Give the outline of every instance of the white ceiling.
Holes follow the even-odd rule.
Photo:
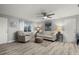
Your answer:
[[[41,11],[43,10],[49,13],[55,13],[55,16],[54,14],[53,19],[65,17],[74,15],[78,15],[79,13],[79,6],[78,8],[76,4],[63,4],[65,5],[61,4],[15,4],[13,5],[7,4],[3,5],[0,5],[0,13],[2,14],[14,16],[22,18],[29,20],[38,20],[42,18],[38,17],[39,16]]]

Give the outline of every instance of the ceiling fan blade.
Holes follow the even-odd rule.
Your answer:
[[[49,14],[46,16],[50,16],[55,15],[54,13],[53,14]]]
[[[47,18],[53,18],[51,17],[47,16],[49,17]]]

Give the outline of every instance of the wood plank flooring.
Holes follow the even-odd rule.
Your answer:
[[[79,55],[79,45],[78,47],[75,43],[71,43],[57,42],[43,41],[43,43],[36,43],[32,41],[30,41],[26,43],[19,43],[15,42],[13,43],[1,44],[0,47],[0,55]]]

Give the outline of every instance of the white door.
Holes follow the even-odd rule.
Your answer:
[[[5,43],[7,43],[7,19],[5,18],[0,17],[0,44]]]
[[[64,32],[63,30],[64,36],[64,41],[67,42],[76,42],[76,36],[75,38],[76,32],[76,18],[73,17],[73,18],[64,19],[64,24],[65,22],[64,28]]]

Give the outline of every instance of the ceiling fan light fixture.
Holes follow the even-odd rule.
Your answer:
[[[43,19],[47,19],[47,16],[44,16]]]

